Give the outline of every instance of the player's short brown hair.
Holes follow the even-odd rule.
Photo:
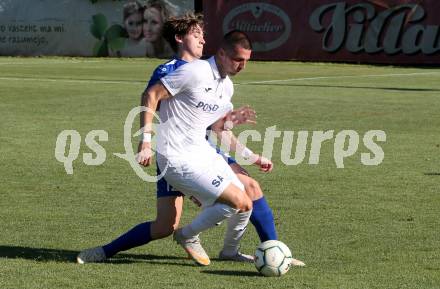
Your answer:
[[[177,41],[176,43],[175,36],[177,35],[182,37],[191,32],[194,28],[198,26],[202,29],[204,24],[203,21],[203,15],[191,13],[187,13],[182,16],[172,17],[165,22],[163,28],[163,36],[169,43],[174,51],[177,52],[178,48]]]

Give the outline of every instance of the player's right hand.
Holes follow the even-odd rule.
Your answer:
[[[136,159],[138,163],[144,166],[148,166],[152,163],[153,155],[150,142],[146,142],[140,141],[139,145],[138,146],[138,152],[136,156]]]
[[[267,172],[271,172],[273,168],[273,164],[271,160],[270,160],[265,157],[258,155],[254,155],[258,158],[257,159],[254,163],[256,165],[260,168],[260,171],[267,173]]]

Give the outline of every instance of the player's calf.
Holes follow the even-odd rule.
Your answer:
[[[172,224],[163,224],[159,222],[155,221],[151,223],[151,235],[154,240],[165,238],[173,234],[177,227]]]
[[[157,198],[157,216],[155,220],[151,223],[151,229],[150,233],[153,240],[161,239],[172,235],[175,230],[177,230],[182,212],[183,200],[183,196],[162,196]]]

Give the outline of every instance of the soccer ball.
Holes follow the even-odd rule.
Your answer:
[[[269,240],[262,243],[257,247],[255,255],[255,260],[254,262],[257,269],[262,275],[269,277],[276,276],[280,276],[286,273],[290,268],[292,260],[292,255],[290,250],[283,242],[275,240]]]

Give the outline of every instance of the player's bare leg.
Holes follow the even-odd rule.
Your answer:
[[[264,196],[261,188],[258,182],[250,176],[248,172],[240,165],[236,163],[233,163],[229,165],[235,174],[236,174],[240,181],[244,186],[245,191],[246,193],[252,201],[257,200]]]
[[[168,197],[161,197],[157,199],[157,216],[156,220],[152,222],[151,227],[151,231],[150,233],[153,240],[164,238],[171,235],[178,227],[182,213],[183,203],[184,198],[181,196],[170,196]]]
[[[240,212],[246,212],[252,210],[252,202],[245,192],[245,191],[236,186],[235,184],[231,183],[227,187],[224,191],[218,198],[216,202],[227,205],[236,210]]]

